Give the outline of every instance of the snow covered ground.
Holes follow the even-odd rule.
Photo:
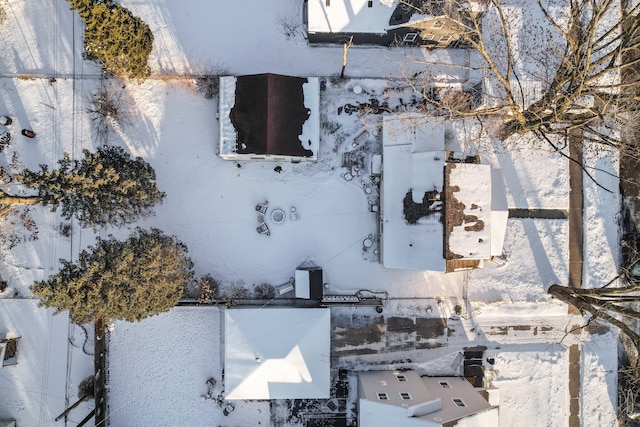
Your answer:
[[[225,285],[285,284],[299,265],[310,261],[322,267],[329,293],[351,294],[360,289],[387,291],[392,299],[385,306],[385,316],[425,316],[422,302],[444,299],[443,317],[449,317],[457,302],[475,316],[489,311],[476,334],[467,323],[456,323],[457,333],[444,348],[433,353],[433,360],[415,360],[422,373],[445,374],[462,346],[495,341],[489,331],[523,319],[548,318],[555,335],[508,335],[496,357],[495,386],[501,387],[501,425],[516,425],[521,413],[537,415],[537,425],[556,425],[568,415],[567,347],[560,339],[568,322],[566,307],[550,299],[545,291],[552,284],[568,282],[568,224],[567,220],[509,219],[503,258],[472,272],[444,274],[383,269],[372,250],[365,250],[363,240],[377,233],[376,215],[368,208],[377,196],[363,176],[346,181],[341,155],[348,151],[363,154],[368,169],[371,154],[381,153],[380,115],[348,114],[338,108],[375,98],[397,108],[411,99],[411,90],[400,83],[403,76],[424,70],[425,66],[407,59],[418,56],[427,61],[466,63],[469,54],[460,50],[420,50],[400,48],[354,47],[350,49],[345,81],[327,77],[321,97],[322,123],[319,162],[281,165],[282,173],[274,172],[275,163],[228,162],[216,156],[218,133],[216,99],[208,100],[198,94],[190,79],[171,79],[167,75],[220,71],[230,74],[280,73],[299,76],[336,76],[341,68],[342,46],[309,47],[302,36],[302,2],[291,0],[258,1],[186,0],[122,0],[122,4],[149,24],[155,37],[151,67],[158,78],[125,88],[131,98],[131,126],[111,130],[109,141],[147,159],[156,170],[160,188],[168,194],[164,204],[138,226],[157,226],[187,244],[198,275],[211,274]],[[81,24],[64,0],[13,0],[8,3],[0,50],[0,114],[8,113],[16,118],[15,128],[33,128],[39,136],[33,141],[19,139],[0,154],[4,166],[16,151],[25,165],[52,164],[66,151],[74,156],[99,144],[86,110],[88,97],[101,83],[96,65],[82,60]],[[111,425],[171,425],[174,420],[188,424],[270,425],[267,403],[243,402],[226,418],[217,402],[205,398],[208,378],[214,377],[220,387],[222,371],[221,307],[180,308],[135,324],[116,322],[110,340],[109,391]],[[504,172],[509,208],[569,209],[568,160],[524,140],[502,143],[480,136],[477,123],[447,123],[447,146],[475,155]],[[33,210],[40,229],[39,240],[2,252],[0,275],[10,286],[0,297],[31,296],[27,286],[58,270],[58,258],[72,259],[95,239],[95,232],[74,226],[70,237],[61,236],[59,215],[44,209]],[[617,230],[618,190],[616,180],[603,174],[598,176],[614,193],[606,193],[585,179],[585,281],[593,287],[614,275],[618,251]],[[584,343],[582,379],[595,391],[583,399],[583,423],[599,426],[614,420],[615,360],[605,337]],[[8,387],[28,391],[55,389],[55,399],[38,399],[31,394],[0,407],[0,418],[10,416],[49,425],[63,407],[61,398],[75,393],[76,380],[70,381],[57,375],[27,379],[29,386],[16,386],[13,378]],[[71,328],[64,314],[54,318],[30,300],[20,319],[48,319],[48,329],[35,322],[21,328],[22,336],[48,334],[55,345],[65,346]],[[272,227],[271,237],[257,234],[255,204],[264,200],[287,211],[294,206],[300,217]],[[429,66],[426,73],[440,80],[461,82],[471,77],[466,70]],[[588,150],[588,161],[613,173],[618,168],[616,155]],[[345,365],[366,369],[389,366],[386,354],[359,362],[345,356]],[[70,372],[83,371],[88,364],[74,357]],[[129,230],[100,230],[101,234],[127,235]],[[353,145],[364,129],[370,136]],[[543,398],[551,389],[553,399]],[[357,84],[363,93],[352,91]]]
[[[158,425],[183,425],[188,426],[225,424],[230,425],[269,425],[269,405],[267,401],[237,401],[235,410],[228,416],[222,415],[223,405],[219,405],[216,398],[222,391],[223,343],[221,339],[221,323],[224,312],[219,307],[181,307],[146,320],[142,323],[114,322],[109,349],[109,385],[119,391],[109,394],[110,410],[110,425],[116,426],[133,425],[149,425],[150,420],[158,420]],[[211,377],[216,383],[208,388],[207,381]],[[161,356],[162,364],[155,363],[158,359],[149,355]],[[130,387],[120,387],[129,383]]]
[[[78,399],[77,388],[82,380],[94,374],[93,363],[93,325],[84,326],[70,324],[66,313],[54,315],[54,310],[39,308],[37,299],[8,299],[0,298],[0,337],[19,338],[17,353],[17,364],[0,368],[0,419],[15,419],[18,426],[30,426],[75,425],[93,409],[93,400],[85,401],[69,415],[67,420],[53,421],[67,407]]]

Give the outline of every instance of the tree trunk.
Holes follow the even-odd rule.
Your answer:
[[[593,305],[584,300],[581,295],[574,294],[574,289],[558,285],[553,285],[549,288],[548,293],[558,299],[577,308],[581,311],[590,313],[593,317],[598,318],[617,328],[632,341],[634,346],[639,353],[640,351],[640,335],[634,331],[631,327],[621,320],[607,313],[605,309]]]
[[[19,196],[11,195],[4,193],[0,193],[0,205],[18,206],[21,205],[34,205],[43,203],[43,199],[37,196]]]
[[[343,60],[342,67],[340,75],[340,79],[344,79],[344,75],[347,63],[347,54],[348,50],[352,45],[353,40],[353,36],[352,35],[349,41],[349,42],[344,44],[343,49]]]
[[[551,285],[548,291],[549,294],[567,304],[575,306],[578,310],[583,310],[586,309],[582,306],[586,304],[575,296],[570,293],[574,290],[567,287],[562,286],[558,285]]]
[[[54,419],[56,420],[54,421],[58,421],[62,418],[68,414],[83,402],[91,397],[89,395],[85,395],[80,398],[73,404],[62,413]]]

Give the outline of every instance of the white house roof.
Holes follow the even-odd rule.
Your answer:
[[[308,0],[308,29],[310,33],[366,33],[383,34],[388,26],[390,18],[397,4],[395,0],[373,0],[370,8],[368,0]]]
[[[219,134],[219,140],[220,152],[225,154],[230,153],[234,153],[236,149],[237,137],[235,129],[230,118],[230,113],[235,103],[236,77],[227,76],[220,78],[219,87],[219,121],[220,125]]]
[[[492,190],[491,197],[491,256],[498,256],[502,255],[505,235],[507,226],[508,216],[508,207],[505,186],[502,169],[491,169],[491,186]]]
[[[416,117],[408,115],[384,117],[383,126],[383,163],[381,201],[382,213],[382,249],[381,254],[384,267],[397,269],[445,271],[446,266],[443,254],[443,236],[444,230],[439,214],[434,214],[420,218],[416,224],[409,224],[405,218],[403,201],[409,191],[414,202],[420,203],[425,192],[435,190],[439,192],[443,190],[445,157],[444,146],[444,133],[443,128],[430,122],[416,121]]]
[[[499,170],[494,172],[489,165],[445,161],[449,153],[445,151],[443,125],[428,121],[422,116],[411,114],[400,114],[383,118],[383,138],[381,204],[381,259],[384,267],[410,270],[451,271],[469,266],[449,266],[447,262],[468,261],[474,262],[488,259],[495,255],[501,255],[508,214],[503,178]]]
[[[296,269],[294,275],[295,290],[295,294],[296,298],[310,298],[310,272],[307,270],[300,270]]]
[[[454,205],[461,203],[460,207],[465,206],[459,213],[464,215],[459,225],[453,226],[448,237],[448,250],[455,254],[459,259],[480,260],[491,258],[491,196],[492,192],[491,177],[491,165],[457,163],[447,164],[449,180],[449,186],[453,191],[446,196],[453,198],[457,203],[449,203],[454,200],[447,200],[447,210],[451,207],[456,211]],[[456,216],[456,212],[447,212],[448,219]]]
[[[328,398],[330,390],[330,310],[325,308],[241,308],[225,310],[225,399],[287,399]]]

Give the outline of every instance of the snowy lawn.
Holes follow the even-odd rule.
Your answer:
[[[17,364],[0,368],[0,419],[15,419],[20,426],[40,425],[57,426],[66,425],[64,418],[58,422],[53,421],[69,405],[77,400],[77,386],[84,378],[93,375],[93,335],[92,324],[86,327],[89,333],[87,336],[79,325],[70,325],[66,313],[53,316],[53,310],[40,308],[37,300],[21,299],[0,299],[0,337],[20,338],[18,345]],[[75,425],[94,408],[93,399],[83,403],[69,415],[69,424]]]
[[[587,145],[584,154],[585,162],[591,175],[595,178],[598,184],[586,176],[583,177],[584,206],[584,260],[583,287],[600,287],[605,285],[616,277],[620,258],[620,229],[619,225],[620,217],[618,208],[621,204],[617,174],[619,167],[619,157],[617,152],[605,150]]]
[[[618,333],[610,333],[593,335],[593,340],[585,343],[582,348],[581,359],[581,386],[583,390],[580,406],[582,419],[589,420],[595,425],[612,425],[611,420],[616,417],[618,405],[616,396],[618,384]]]
[[[554,425],[568,425],[569,402],[568,395],[568,350],[563,346],[551,344],[527,344],[529,345],[505,346],[488,357],[495,357],[493,386],[500,390],[500,426],[509,427],[523,424],[532,427]]]
[[[166,313],[146,319],[138,323],[114,322],[109,344],[109,368],[108,379],[109,389],[115,391],[109,393],[110,425],[149,425],[152,419],[154,425],[216,425],[221,424],[238,426],[245,425],[269,425],[269,401],[257,402],[237,401],[235,410],[228,416],[223,415],[224,405],[219,405],[215,398],[223,390],[221,325],[222,313],[218,307],[177,307]],[[206,382],[209,377],[215,379],[215,386],[209,388]]]
[[[547,294],[548,287],[554,283],[565,284],[568,279],[568,220],[532,219],[512,219],[508,220],[504,246],[505,259],[495,258],[493,262],[485,262],[484,268],[471,271],[469,275],[468,296],[472,301],[493,302],[511,302],[526,301],[531,302],[546,301],[551,299]]]

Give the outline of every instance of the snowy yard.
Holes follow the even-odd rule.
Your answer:
[[[388,292],[383,317],[448,319],[451,335],[435,339],[442,347],[423,351],[418,345],[403,353],[390,338],[382,344],[356,346],[355,350],[391,349],[372,356],[346,354],[337,358],[331,370],[412,367],[424,374],[452,375],[452,363],[464,346],[487,345],[495,358],[493,386],[500,388],[501,426],[511,426],[527,415],[538,425],[568,425],[568,343],[563,341],[564,328],[583,319],[567,316],[566,306],[551,299],[546,292],[551,283],[567,284],[569,272],[568,219],[508,219],[503,256],[472,272],[440,273],[384,269],[377,258],[378,218],[369,206],[379,203],[378,189],[370,181],[371,156],[382,152],[381,131],[382,114],[348,113],[344,106],[379,101],[400,112],[414,95],[401,78],[426,68],[409,57],[435,62],[468,63],[467,51],[371,47],[352,47],[344,80],[337,79],[342,59],[342,46],[309,47],[303,37],[302,2],[294,0],[257,1],[253,0],[124,0],[120,3],[148,23],[155,36],[151,65],[155,78],[125,87],[131,98],[131,125],[111,130],[108,141],[146,159],[155,168],[160,189],[168,194],[153,216],[135,225],[157,227],[186,243],[198,277],[208,273],[227,286],[287,283],[299,265],[310,262],[322,267],[329,294],[352,294],[361,289]],[[207,379],[215,378],[214,396],[221,392],[224,360],[224,307],[180,307],[137,323],[115,322],[110,337],[108,382],[110,425],[268,425],[283,407],[263,401],[239,401],[228,416],[223,415],[224,406],[208,397]],[[95,64],[82,60],[82,24],[64,0],[12,0],[7,3],[7,19],[0,31],[0,114],[11,113],[18,127],[35,129],[36,140],[18,139],[0,154],[1,166],[10,163],[14,153],[30,169],[42,163],[52,166],[66,152],[74,156],[100,145],[86,110],[88,98],[103,82]],[[297,76],[320,76],[325,86],[320,95],[321,121],[319,161],[296,164],[223,160],[217,156],[218,139],[217,98],[206,100],[189,79],[169,76],[213,72],[235,75],[269,72]],[[20,369],[42,365],[48,372],[0,370],[0,389],[18,390],[15,397],[0,403],[0,418],[13,417],[26,424],[55,425],[53,418],[64,409],[64,397],[74,401],[77,383],[93,363],[91,357],[76,357],[77,350],[67,349],[67,339],[77,333],[64,314],[54,317],[29,298],[19,314],[25,354],[34,346],[48,346]],[[525,139],[503,143],[484,137],[474,121],[445,123],[446,148],[480,156],[482,162],[503,170],[509,208],[567,210],[569,206],[568,160]],[[1,252],[0,275],[10,286],[0,297],[30,297],[29,285],[58,271],[60,258],[72,259],[95,240],[95,231],[74,226],[69,237],[60,233],[61,217],[48,209],[35,208],[32,213],[40,228],[39,239]],[[613,192],[607,194],[585,178],[585,286],[597,286],[615,275],[618,252],[618,187],[615,178],[598,176]],[[605,425],[615,419],[615,347],[611,335],[584,335],[582,379],[591,391],[581,399],[585,425]],[[271,236],[258,234],[255,205],[266,200],[289,215],[282,224],[270,224]],[[493,328],[538,322],[551,330],[548,334],[492,336]],[[440,81],[461,82],[476,78],[463,69],[427,66],[427,74]],[[586,149],[586,160],[609,172],[617,171],[617,155]],[[332,319],[376,318],[373,307],[332,309]],[[345,152],[362,160],[361,175],[349,176],[343,164]],[[130,230],[105,229],[97,234],[125,236]],[[2,308],[20,301],[0,302],[0,322],[5,321]],[[54,347],[67,356],[48,360]],[[452,313],[457,304],[463,307],[462,319]],[[375,242],[370,249],[363,244],[368,237]],[[410,364],[397,363],[401,358],[413,359]],[[293,206],[299,218],[289,216]],[[77,424],[75,414],[67,425]],[[18,313],[9,308],[13,321]]]
[[[265,401],[241,402],[227,418],[221,415],[222,410],[215,398],[222,390],[223,343],[221,339],[221,323],[224,311],[216,307],[182,307],[146,320],[143,326],[125,322],[115,322],[111,333],[109,383],[111,388],[115,388],[119,392],[110,394],[110,424],[115,426],[124,425],[147,425],[151,419],[163,425],[201,425],[205,419],[207,423],[225,422],[231,425],[269,425],[269,404]],[[209,388],[206,382],[210,377],[216,380],[215,386]],[[158,355],[164,361],[160,364],[155,363],[155,357],[150,359],[150,355]]]

